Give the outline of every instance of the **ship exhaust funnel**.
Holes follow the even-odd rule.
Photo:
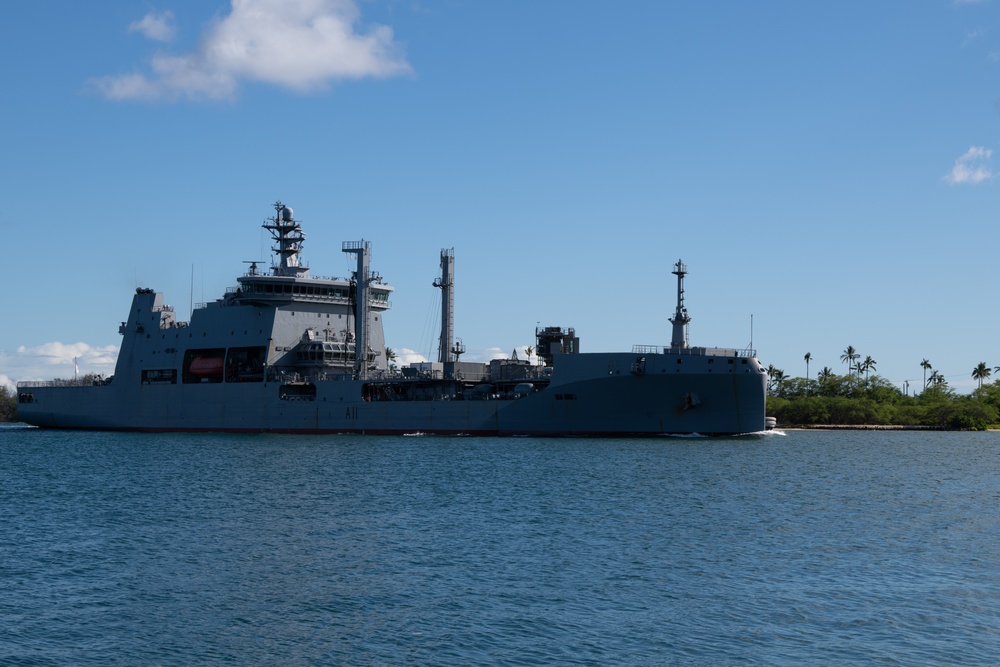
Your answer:
[[[347,254],[355,254],[357,258],[357,267],[355,272],[356,290],[355,313],[355,374],[358,379],[367,379],[368,375],[369,326],[369,313],[370,307],[369,287],[370,283],[378,279],[370,270],[371,254],[371,243],[362,240],[357,242],[343,242],[342,251]]]
[[[441,328],[439,344],[439,362],[444,363],[454,361],[453,355],[454,323],[454,265],[455,261],[454,248],[441,250],[440,258],[441,276],[435,279],[433,285],[442,289],[442,305]]]
[[[677,304],[674,316],[669,320],[673,326],[671,348],[688,348],[688,324],[691,320],[684,303],[684,277],[687,273],[687,268],[680,259],[675,265],[672,274],[677,276]]]

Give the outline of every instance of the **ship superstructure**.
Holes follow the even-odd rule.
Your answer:
[[[454,335],[454,249],[441,250],[441,275],[433,284],[442,290],[442,318],[438,360],[396,368],[387,357],[383,324],[393,290],[371,267],[371,244],[365,240],[345,242],[341,249],[357,261],[352,275],[342,278],[314,277],[300,259],[305,235],[291,208],[277,201],[274,215],[262,224],[272,235],[274,259],[269,271],[260,271],[256,261],[220,299],[194,308],[189,322],[179,322],[161,294],[145,288],[137,289],[127,320],[119,326],[122,341],[114,377],[95,381],[22,382],[18,384],[19,419],[42,427],[165,431],[169,430],[318,433],[429,433],[487,435],[591,435],[734,434],[763,431],[766,373],[751,350],[690,347],[686,336],[689,318],[683,299],[684,264],[678,260],[673,273],[678,276],[678,298],[670,346],[636,345],[631,352],[583,353],[574,328],[536,327],[537,365],[526,360],[498,359],[485,363],[459,361],[465,346]]]

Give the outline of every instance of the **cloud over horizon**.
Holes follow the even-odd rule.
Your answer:
[[[19,380],[49,380],[58,378],[72,378],[75,372],[74,358],[79,365],[79,375],[94,373],[109,375],[113,373],[119,349],[116,345],[94,346],[82,342],[64,343],[55,341],[32,347],[19,346],[12,355],[0,350],[0,378],[4,378],[9,383],[14,383]]]
[[[993,154],[990,148],[972,146],[963,155],[956,159],[952,170],[944,177],[945,181],[951,184],[977,184],[992,179],[995,174],[990,168],[988,162]]]
[[[92,79],[89,83],[103,96],[112,100],[221,100],[234,98],[243,82],[263,82],[301,93],[327,88],[332,82],[372,77],[383,78],[410,73],[412,69],[395,42],[392,28],[375,24],[366,31],[359,31],[360,12],[353,0],[232,0],[231,11],[208,26],[194,51],[182,55],[159,54],[152,57],[149,74],[138,71]],[[129,26],[129,31],[137,31],[152,39],[163,41],[173,36],[173,16],[169,11],[157,15],[152,13]]]

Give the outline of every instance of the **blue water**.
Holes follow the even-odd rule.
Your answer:
[[[0,665],[330,665],[997,664],[1000,652],[1000,433],[798,432],[741,438],[629,440],[74,433],[0,427]]]

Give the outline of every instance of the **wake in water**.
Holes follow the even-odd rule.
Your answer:
[[[772,429],[763,431],[728,435],[709,436],[698,433],[680,434],[662,433],[659,437],[677,438],[681,439],[698,438],[734,438],[757,437],[785,436],[788,434],[782,430]]]

